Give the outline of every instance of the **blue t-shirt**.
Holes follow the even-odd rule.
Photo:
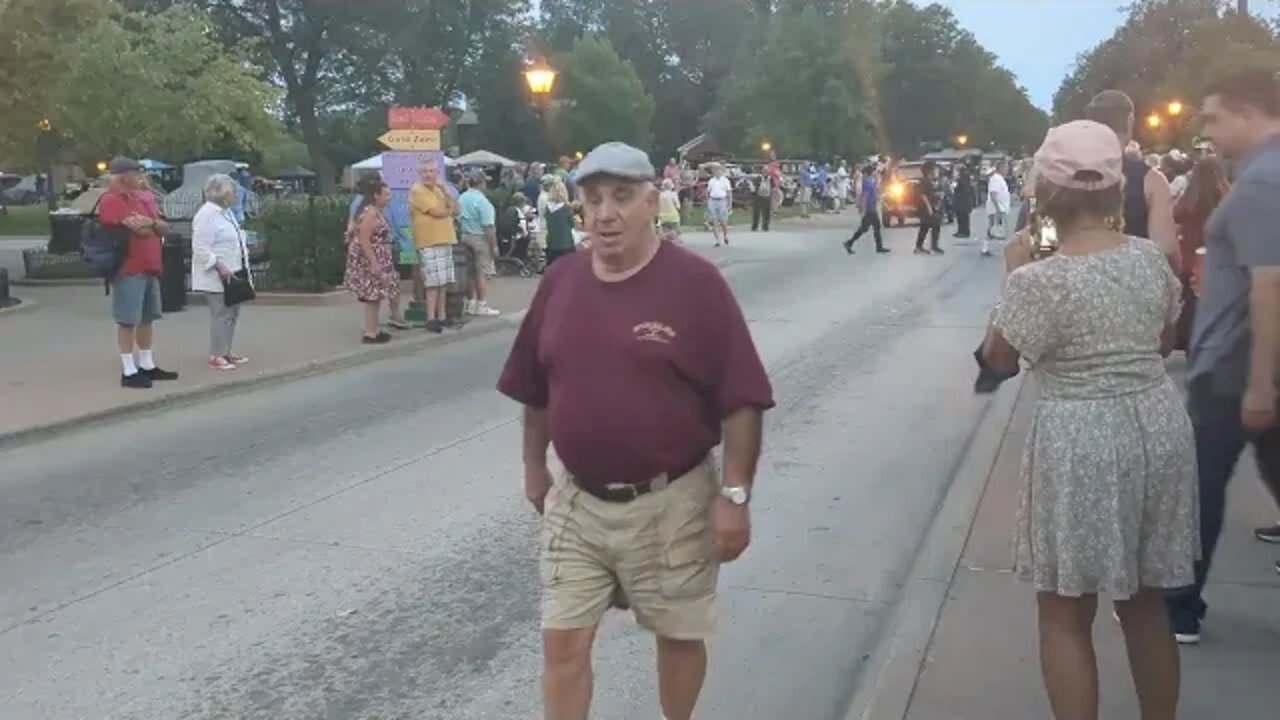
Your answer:
[[[482,191],[472,188],[463,193],[459,199],[459,221],[460,229],[463,234],[476,235],[484,235],[486,227],[493,227],[495,223],[495,208]]]
[[[861,209],[865,212],[875,212],[879,206],[879,196],[878,185],[874,177],[868,175],[863,178],[861,190]]]

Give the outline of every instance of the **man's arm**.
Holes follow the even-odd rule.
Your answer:
[[[762,412],[757,408],[748,406],[735,412],[723,421],[724,453],[723,484],[727,486],[742,486],[750,488],[753,484],[762,445]]]
[[[523,447],[522,456],[525,467],[544,468],[547,463],[547,451],[550,444],[550,439],[546,409],[525,406],[523,416]]]
[[[1148,207],[1148,237],[1162,249],[1176,272],[1180,272],[1181,256],[1178,245],[1178,236],[1176,224],[1174,220],[1172,196],[1168,182],[1162,174],[1153,169],[1147,173],[1144,183],[1144,192]]]
[[[1251,346],[1247,396],[1264,408],[1274,408],[1276,401],[1276,388],[1277,372],[1280,368],[1280,323],[1276,314],[1280,307],[1280,267],[1270,266],[1262,266],[1250,268],[1251,284],[1249,299]]]

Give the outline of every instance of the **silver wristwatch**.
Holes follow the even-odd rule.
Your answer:
[[[735,486],[725,485],[720,488],[720,496],[727,498],[734,506],[745,506],[748,502],[750,498],[750,494],[748,488],[744,486]]]

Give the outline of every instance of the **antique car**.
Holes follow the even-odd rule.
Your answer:
[[[891,226],[895,217],[899,226],[904,225],[908,218],[918,218],[918,188],[923,175],[923,162],[902,162],[892,169],[892,173],[882,189],[882,219],[885,226]]]

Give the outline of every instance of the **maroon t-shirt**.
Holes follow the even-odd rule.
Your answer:
[[[590,252],[575,253],[558,261],[543,279],[516,338],[497,388],[500,392],[526,405],[547,410],[551,439],[559,457],[578,482],[593,485],[645,482],[662,474],[687,470],[720,443],[720,421],[746,406],[767,410],[773,406],[772,389],[738,304],[716,266],[676,244],[663,243],[652,261],[635,275],[621,282],[603,282],[593,275]]]

